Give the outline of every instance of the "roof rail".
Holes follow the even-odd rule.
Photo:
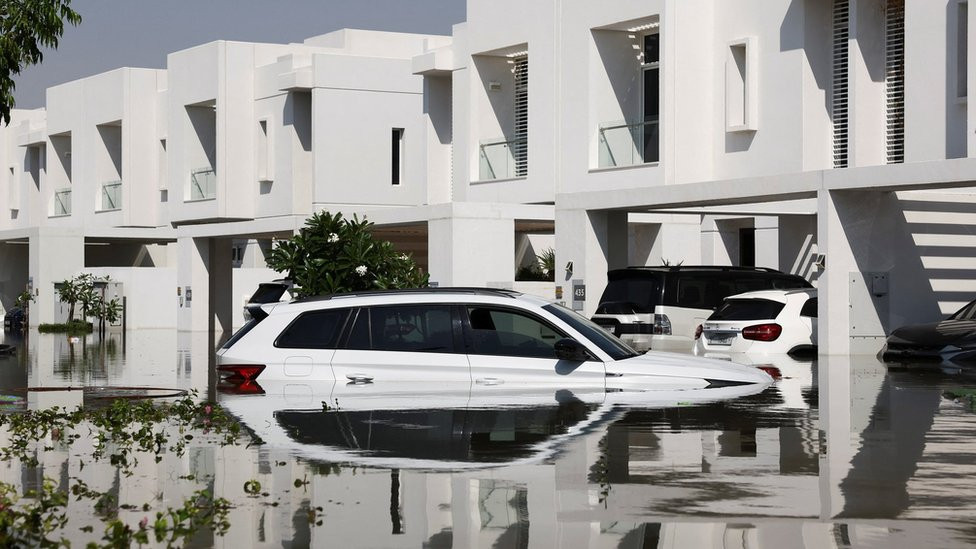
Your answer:
[[[762,267],[734,266],[710,265],[676,265],[666,266],[663,265],[659,266],[629,266],[623,269],[616,270],[643,270],[666,271],[693,270],[728,271],[757,272],[782,273],[774,268]]]
[[[480,287],[429,287],[427,288],[391,289],[377,290],[368,290],[353,292],[305,297],[292,302],[297,303],[302,303],[329,300],[335,298],[345,298],[382,295],[413,294],[455,294],[488,295],[513,298],[523,294],[514,290]]]

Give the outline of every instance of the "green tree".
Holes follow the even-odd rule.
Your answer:
[[[15,102],[13,95],[15,87],[14,76],[19,74],[23,68],[39,63],[43,60],[42,47],[57,48],[66,22],[72,25],[78,25],[81,21],[81,16],[70,8],[70,0],[0,0],[0,117],[6,126],[10,121],[10,112]]]
[[[269,267],[286,275],[298,286],[297,291],[300,296],[320,295],[368,290],[425,287],[428,282],[428,275],[422,272],[410,256],[396,251],[391,243],[373,238],[371,231],[373,224],[357,217],[346,219],[340,213],[318,212],[308,219],[299,233],[287,240],[278,241],[267,261]]]

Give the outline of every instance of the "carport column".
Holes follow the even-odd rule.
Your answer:
[[[776,216],[758,216],[754,218],[755,238],[754,242],[755,246],[755,266],[760,267],[767,267],[780,270],[779,243],[780,238],[779,231],[779,218]]]
[[[179,331],[227,331],[231,329],[231,321],[232,273],[230,244],[224,239],[208,238],[178,237],[178,253],[179,257],[177,278],[178,288],[174,297],[177,301],[178,311],[177,323]]]
[[[442,287],[451,286],[482,286],[511,287],[514,281],[515,235],[514,217],[491,217],[466,214],[458,208],[451,208],[449,216],[428,220],[429,268],[430,280]]]
[[[701,225],[701,260],[703,265],[731,265],[733,262],[733,258],[723,236],[718,221],[723,218],[710,215],[703,215]]]
[[[838,211],[836,201],[845,198],[827,190],[819,190],[818,195],[817,238],[821,254],[825,256],[825,267],[818,279],[818,346],[820,355],[850,355],[850,288],[848,280],[849,273],[858,270],[854,254],[848,239],[843,221]]]
[[[78,231],[67,229],[41,227],[32,231],[29,237],[29,275],[35,295],[35,302],[30,305],[30,325],[35,326],[41,323],[55,323],[55,305],[58,301],[54,288],[54,284],[70,278],[81,273],[84,268],[84,236]]]
[[[561,209],[557,207],[555,217],[556,247],[556,266],[555,283],[563,289],[561,301],[572,308],[574,281],[580,281],[586,290],[582,313],[588,317],[594,313],[600,297],[607,283],[607,270],[626,267],[628,262],[628,218],[626,212],[612,211],[594,211]]]

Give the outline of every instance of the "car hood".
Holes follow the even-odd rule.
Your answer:
[[[773,379],[763,371],[756,368],[733,363],[729,361],[697,357],[683,354],[650,351],[645,354],[607,364],[607,386],[626,385],[647,383],[665,385],[669,382],[683,384],[696,379],[702,381],[700,387],[717,386],[728,384],[769,384]]]
[[[899,328],[893,331],[888,339],[888,343],[900,343],[942,347],[948,345],[976,345],[976,321],[966,320],[946,320],[939,322],[911,325]]]

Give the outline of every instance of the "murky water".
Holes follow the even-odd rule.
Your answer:
[[[28,346],[7,334],[5,342],[21,346],[17,355],[0,358],[0,406],[8,410],[96,404],[135,387],[187,390],[212,395],[265,443],[222,447],[208,440],[192,441],[184,455],[164,454],[159,462],[144,458],[128,477],[108,464],[87,462],[88,441],[39,446],[37,467],[0,461],[0,480],[26,492],[48,477],[67,487],[75,478],[115,494],[120,519],[136,525],[148,511],[178,504],[195,490],[208,489],[232,502],[230,531],[222,537],[206,531],[192,540],[198,546],[459,547],[960,547],[976,545],[976,409],[962,395],[976,388],[976,377],[917,371],[889,372],[877,361],[832,357],[817,363],[782,358],[772,361],[782,377],[765,392],[717,402],[666,398],[633,406],[605,395],[556,390],[479,392],[478,388],[428,387],[409,393],[297,382],[261,385],[262,394],[235,394],[217,391],[209,371],[208,337],[145,330],[103,340],[31,334]],[[102,527],[89,502],[71,501],[67,536],[77,545],[102,537]],[[113,392],[80,390],[84,386],[114,387]],[[245,489],[249,481],[260,482],[260,491]],[[69,387],[79,390],[25,391]]]

